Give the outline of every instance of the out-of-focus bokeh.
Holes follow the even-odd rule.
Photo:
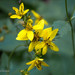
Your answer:
[[[7,75],[7,72],[4,72],[7,70],[8,66],[8,58],[11,52],[16,48],[18,49],[16,50],[11,58],[10,67],[10,75],[21,75],[20,70],[26,69],[28,67],[25,63],[31,60],[32,58],[33,53],[28,53],[27,45],[23,46],[26,42],[24,41],[17,41],[16,38],[18,32],[22,29],[21,24],[19,24],[19,20],[17,19],[13,20],[8,17],[12,14],[14,14],[14,11],[12,9],[13,6],[18,8],[21,1],[22,2],[23,2],[26,10],[27,9],[34,10],[42,16],[48,21],[49,25],[48,27],[54,26],[52,27],[57,28],[59,28],[59,37],[60,38],[56,39],[55,43],[59,48],[60,49],[59,52],[54,52],[49,49],[48,50],[47,54],[42,58],[46,59],[44,61],[50,65],[50,67],[43,67],[43,69],[44,70],[40,71],[35,68],[34,69],[30,71],[30,75],[61,75],[75,75],[75,62],[73,56],[72,40],[71,35],[71,29],[69,23],[68,24],[66,15],[65,6],[65,0],[0,0],[0,75]],[[72,23],[74,30],[74,35],[75,33],[75,0],[68,0],[68,11],[70,18],[72,15]]]

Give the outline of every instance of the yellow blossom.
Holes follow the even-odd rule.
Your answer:
[[[43,30],[41,35],[40,35],[43,39],[43,41],[37,44],[35,48],[36,50],[41,49],[42,49],[42,55],[45,55],[47,52],[47,48],[49,45],[50,49],[52,49],[54,51],[59,51],[59,49],[52,41],[55,37],[58,31],[58,29],[54,29],[52,32],[52,27],[48,28]]]
[[[28,69],[29,72],[31,69],[34,69],[32,68],[36,66],[38,70],[42,70],[42,66],[41,65],[48,67],[49,65],[42,61],[45,60],[37,57],[35,59],[27,63],[26,64],[26,65],[30,65],[30,67]]]
[[[44,19],[37,13],[33,10],[31,11],[35,17],[36,18],[35,23],[36,25],[42,18],[44,21],[45,25],[48,25],[48,22]]]
[[[39,42],[40,41],[32,41],[29,45],[28,52],[31,52]]]
[[[40,20],[37,25],[32,26],[32,19],[29,19],[27,23],[26,28],[24,29],[19,32],[17,37],[16,40],[28,40],[28,38],[31,42],[32,41],[34,37],[34,33],[33,30],[37,31],[38,30],[42,30],[44,27],[44,20]]]
[[[39,36],[41,32],[40,29],[39,31],[35,31],[34,36],[34,38],[29,45],[28,51],[31,52],[39,42],[40,36]]]
[[[19,9],[18,9],[15,7],[13,7],[13,11],[14,10],[16,14],[10,16],[10,18],[16,18],[21,19],[23,15],[24,15],[30,10],[28,9],[24,10],[24,4],[22,2],[19,7]]]

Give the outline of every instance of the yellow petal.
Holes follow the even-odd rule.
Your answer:
[[[35,22],[35,26],[39,21],[39,19],[36,19]]]
[[[23,12],[24,8],[24,4],[22,2],[19,7],[20,12]]]
[[[28,52],[30,52],[34,49],[35,45],[35,42],[31,42],[29,46]]]
[[[52,27],[48,28],[45,29],[41,32],[40,37],[43,37],[44,40],[48,39],[50,37],[52,29]]]
[[[37,25],[34,25],[33,28],[35,30],[42,30],[44,27],[44,20],[40,20]]]
[[[47,46],[46,44],[43,48],[42,53],[42,55],[45,55],[47,52]]]
[[[46,63],[42,61],[41,64],[44,66],[48,67],[50,66]]]
[[[33,20],[32,19],[28,19],[27,22],[27,24],[32,24],[33,22]]]
[[[31,10],[31,11],[36,18],[40,18],[40,15],[33,10]]]
[[[42,70],[42,69],[41,65],[36,65],[36,66],[38,70]]]
[[[54,29],[51,34],[50,37],[50,39],[48,40],[52,41],[55,37],[58,31],[58,29]]]
[[[40,58],[37,60],[42,61],[45,59],[40,59]]]
[[[39,36],[40,38],[41,36],[41,34],[43,30],[37,30],[37,32]],[[35,32],[36,32],[36,31],[35,30]]]
[[[35,63],[31,64],[31,65],[28,69],[29,72],[32,68],[33,70],[33,68],[35,65]]]
[[[28,65],[29,65],[35,62],[35,60],[33,60],[27,63],[25,64]]]
[[[27,31],[24,29],[19,32],[17,37],[16,40],[28,40],[27,35]]]
[[[32,41],[34,37],[34,35],[33,31],[27,31],[27,36],[30,41]]]
[[[44,18],[44,21],[45,25],[48,25],[48,23]]]
[[[39,43],[35,46],[35,50],[37,50],[43,48],[45,44],[45,42],[41,42]]]
[[[30,10],[28,9],[26,9],[23,14],[24,15]]]
[[[13,7],[13,9],[16,13],[17,15],[18,9],[15,7]]]
[[[52,49],[54,51],[59,51],[59,48],[52,42],[50,42],[50,49]]]
[[[21,19],[23,17],[21,16],[16,15],[12,15],[9,17],[13,19],[16,18]]]

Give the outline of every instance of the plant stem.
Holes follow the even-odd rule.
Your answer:
[[[75,58],[75,54],[74,45],[74,33],[72,23],[69,17],[67,6],[67,0],[65,0],[65,2],[66,14],[71,27],[71,31],[72,37],[72,42],[73,48],[74,56]]]
[[[21,46],[26,46],[24,45],[20,45],[16,46],[16,47],[10,54],[8,60],[8,70],[10,70],[10,61],[12,56],[17,49],[17,48]],[[9,75],[9,72],[7,72],[7,75]]]

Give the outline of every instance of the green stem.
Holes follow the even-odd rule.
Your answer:
[[[17,48],[21,46],[26,46],[24,45],[17,45],[19,46],[15,46],[17,47],[10,53],[8,61],[8,70],[10,70],[10,61],[12,56],[17,49]],[[7,72],[7,75],[9,75],[9,72]]]
[[[75,4],[72,12],[71,16],[72,18],[75,10]]]
[[[74,33],[72,23],[69,17],[67,6],[67,0],[65,0],[65,2],[66,14],[71,27],[72,38],[72,42],[73,48],[74,56],[75,58],[75,54],[74,45]]]

